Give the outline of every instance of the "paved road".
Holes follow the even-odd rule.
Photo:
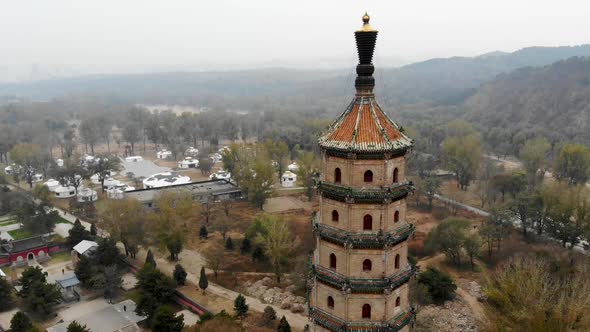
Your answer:
[[[437,194],[435,194],[434,197],[436,199],[459,207],[466,210],[477,214],[481,216],[486,217],[490,215],[489,213],[485,211],[457,201],[451,199]]]

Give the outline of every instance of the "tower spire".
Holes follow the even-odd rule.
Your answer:
[[[369,23],[370,21],[370,17],[367,12],[362,16],[363,26],[355,32],[355,37],[359,59],[359,63],[356,69],[358,75],[355,81],[355,86],[357,91],[357,95],[372,95],[375,82],[373,75],[374,69],[372,62],[378,31],[372,28]]]

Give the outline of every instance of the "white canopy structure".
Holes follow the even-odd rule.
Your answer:
[[[108,189],[116,186],[122,184],[122,182],[111,177],[109,177],[104,180],[104,186],[103,184],[104,189]]]
[[[191,158],[193,157],[186,157],[186,158],[178,162],[178,168],[186,169],[189,168],[197,168],[199,164],[199,161],[196,159]]]
[[[107,197],[111,199],[123,199],[124,197],[124,192],[129,191],[135,190],[137,188],[122,183],[118,185],[107,189]]]
[[[293,162],[293,163],[287,166],[288,170],[292,172],[297,172],[299,169],[299,165],[295,162]]]
[[[226,171],[221,169],[215,173],[214,173],[209,176],[210,180],[222,179],[226,180],[230,180],[231,178],[231,173],[227,172]]]
[[[55,161],[57,166],[59,167],[63,167],[64,165],[64,160],[62,159],[56,159],[56,161]]]
[[[43,174],[37,173],[32,176],[32,182],[37,183],[43,181],[44,177]]]
[[[100,181],[100,177],[98,173],[96,173],[90,177],[90,179],[92,183],[97,185],[101,184]],[[116,175],[116,172],[112,171],[108,171],[108,175],[107,178]]]
[[[56,187],[54,191],[56,199],[57,198],[67,198],[74,197],[75,195],[75,187],[71,186],[69,186],[65,187],[60,185],[61,186]]]
[[[285,171],[287,172],[284,172],[281,178],[282,181],[281,182],[282,187],[293,187],[295,184],[297,180],[297,175],[294,173],[290,171]]]
[[[190,177],[181,175],[171,172],[160,173],[154,174],[147,178],[143,180],[143,184],[144,188],[154,188],[170,186],[174,185],[190,183],[191,181]]]
[[[199,151],[198,149],[191,146],[185,151],[185,155],[191,156],[193,157],[197,157],[199,153]]]
[[[87,255],[97,248],[98,247],[98,243],[94,241],[84,240],[83,240],[73,247],[73,250],[77,252],[78,254],[83,255]]]
[[[89,188],[86,188],[78,190],[77,199],[77,201],[82,203],[87,202],[93,202],[97,200],[98,196],[96,191]]]
[[[164,149],[161,149],[163,150],[157,152],[156,155],[158,159],[167,159],[168,157],[172,156],[172,152],[168,150]]]
[[[50,179],[43,184],[43,185],[47,186],[50,192],[55,192],[56,189],[61,186],[60,182],[54,179]]]
[[[14,164],[8,165],[8,166],[4,168],[4,170],[7,175],[11,175],[15,172],[19,172],[22,168],[22,167],[13,163]]]
[[[129,156],[125,158],[125,161],[128,162],[134,162],[143,161],[143,157],[141,156]]]
[[[214,153],[209,156],[210,160],[214,163],[217,163],[222,161],[222,155],[219,153]]]

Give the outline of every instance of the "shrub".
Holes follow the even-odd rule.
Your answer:
[[[265,326],[271,326],[274,320],[276,320],[276,311],[270,306],[266,306],[268,307],[265,307],[262,317],[262,325]]]
[[[451,277],[435,268],[429,267],[426,271],[422,272],[418,277],[418,283],[426,286],[430,295],[432,299],[435,304],[441,304],[448,300],[452,300],[455,296],[455,291],[457,287],[453,281]]]

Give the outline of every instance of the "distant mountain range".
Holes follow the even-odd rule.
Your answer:
[[[339,101],[353,92],[354,70],[300,70],[278,69],[214,72],[176,72],[147,74],[90,76],[23,83],[0,84],[0,96],[23,96],[35,99],[47,99],[72,95],[90,95],[111,98],[121,101],[137,103],[175,103],[205,106],[212,100],[223,100],[227,106],[236,108],[247,99],[250,105],[264,103],[300,106],[314,102],[309,98],[317,98],[326,102]],[[458,105],[478,93],[479,87],[499,75],[524,67],[541,67],[563,59],[579,56],[590,56],[590,44],[571,47],[530,47],[511,53],[493,52],[474,57],[457,57],[441,59],[433,59],[396,68],[387,68],[384,64],[376,63],[377,90],[383,105],[394,105],[423,104],[428,105]]]
[[[484,84],[478,91],[465,102],[464,107],[467,119],[486,128],[498,127],[504,129],[512,129],[513,133],[545,137],[551,140],[558,137],[563,137],[565,141],[583,142],[590,145],[590,57],[574,57],[542,67],[529,67],[516,70],[509,73],[500,75],[494,80]]]

